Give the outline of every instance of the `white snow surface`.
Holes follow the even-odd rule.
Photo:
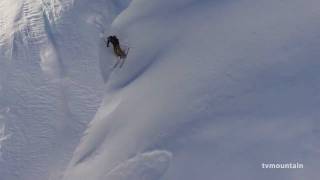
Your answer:
[[[319,71],[320,65],[320,0],[111,0],[0,0],[0,180],[203,180],[214,179],[225,180],[236,179],[313,180],[319,178],[320,156],[320,75]],[[111,48],[106,48],[103,37],[117,34],[123,47],[130,47],[130,51],[123,68],[111,69],[116,60]],[[304,169],[274,170],[260,168],[262,163],[287,163],[304,163]]]

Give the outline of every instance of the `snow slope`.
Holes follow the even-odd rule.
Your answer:
[[[80,0],[76,1],[42,0],[25,0],[18,2],[0,0],[0,148],[2,157],[0,164],[0,177],[6,180],[127,180],[182,179],[186,180],[205,179],[277,179],[282,180],[315,179],[319,178],[320,128],[319,118],[320,92],[319,61],[320,53],[319,28],[320,2],[316,0],[259,0],[216,0],[212,1],[180,0]],[[115,60],[111,49],[106,49],[102,36],[111,34],[117,34],[123,44],[132,47],[123,69],[110,70]],[[267,170],[261,168],[261,163],[272,163],[299,162],[304,164],[304,169],[292,170]]]
[[[8,180],[29,180],[57,179],[58,174],[69,160],[73,150],[82,135],[87,123],[93,116],[101,101],[102,91],[102,82],[97,61],[92,60],[97,54],[92,47],[87,53],[83,51],[87,46],[79,46],[79,39],[83,42],[88,41],[88,46],[97,46],[94,37],[75,32],[76,24],[81,25],[83,21],[75,15],[70,7],[76,6],[70,1],[37,1],[33,0],[19,1],[10,1],[0,0],[1,14],[0,19],[1,25],[1,64],[0,70],[1,74],[0,109],[11,109],[0,122],[5,124],[5,130],[4,135],[11,135],[1,144],[2,160],[0,166],[1,179]]]

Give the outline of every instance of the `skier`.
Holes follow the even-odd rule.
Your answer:
[[[121,60],[122,62],[120,66],[120,68],[121,68],[124,62],[124,60],[127,56],[127,53],[123,50],[121,49],[120,45],[119,40],[116,36],[112,35],[107,38],[107,42],[106,43],[107,47],[109,47],[109,43],[111,43],[113,45],[113,49],[116,56],[120,58],[115,65],[114,68],[118,65]]]
[[[114,52],[118,57],[123,58],[125,57],[125,54],[120,47],[119,39],[115,36],[109,36],[107,39],[107,47],[109,47],[109,43],[111,42],[113,46]]]

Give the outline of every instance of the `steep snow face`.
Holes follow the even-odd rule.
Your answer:
[[[206,179],[314,179],[319,178],[320,128],[318,107],[320,103],[320,90],[319,61],[320,53],[319,30],[320,2],[316,0],[264,0],[212,1],[180,0],[101,0],[88,1],[26,0],[15,2],[0,0],[0,153],[0,177],[6,180],[107,180]],[[130,52],[122,69],[110,69],[116,59],[110,49],[106,49],[102,36],[116,33],[122,44],[130,47]],[[270,171],[261,168],[261,163],[272,163],[299,162],[305,165],[305,169]]]
[[[317,70],[320,64],[317,60],[319,56],[319,26],[317,18],[320,14],[318,1],[285,0],[280,2],[275,0],[256,1],[250,0],[230,1],[157,1],[133,0],[125,10],[115,18],[109,32],[118,34],[125,43],[132,47],[124,67],[113,72],[102,70],[107,76],[107,90],[102,104],[92,121],[74,155],[64,176],[64,180],[104,179],[119,166],[127,163],[133,158],[138,158],[140,153],[156,150],[165,150],[173,154],[168,171],[155,177],[143,178],[148,180],[161,179],[271,179],[314,179],[319,175],[316,169],[319,165],[319,145],[316,140],[319,136],[318,108],[319,102],[319,78]],[[309,168],[289,171],[267,171],[261,168],[261,163],[284,162],[298,162],[305,164]],[[113,54],[102,49],[99,59],[111,59]],[[120,168],[125,180],[134,175],[127,173],[131,168]]]
[[[89,6],[84,6],[81,1],[75,2],[66,0],[62,1],[56,0],[30,0],[16,1],[0,0],[0,150],[1,154],[0,169],[0,179],[7,180],[30,180],[61,179],[60,174],[69,161],[73,151],[80,139],[87,124],[94,115],[101,101],[103,88],[103,81],[99,72],[98,53],[99,30],[89,22],[90,17],[96,13],[97,4],[93,3]],[[78,16],[77,12],[82,12],[82,16]],[[109,11],[104,13],[114,14]],[[99,1],[99,5],[105,5]]]

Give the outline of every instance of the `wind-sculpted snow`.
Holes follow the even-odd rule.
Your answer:
[[[110,171],[104,179],[121,180],[125,180],[129,179],[134,180],[154,180],[159,179],[167,169],[169,165],[169,163],[172,157],[172,154],[166,151],[151,151],[153,152],[148,152],[141,154],[139,154],[132,158],[119,165]]]
[[[93,0],[65,1],[53,0],[47,1],[27,0],[16,2],[0,0],[0,27],[0,45],[0,109],[11,109],[0,113],[0,151],[2,155],[0,162],[0,177],[6,180],[143,180],[170,179],[174,180],[215,179],[275,179],[312,180],[318,178],[320,129],[318,107],[320,103],[320,88],[319,63],[320,51],[319,30],[320,2],[316,0],[237,0],[202,0]],[[112,34],[117,35],[122,45],[131,47],[123,68],[112,69],[116,59],[111,48],[106,47],[103,37]],[[304,163],[304,169],[271,170],[261,168],[261,163],[296,163]]]
[[[5,108],[0,110],[0,161],[4,160],[2,158],[2,143],[10,137],[10,134],[7,134],[6,129],[6,124],[5,126],[6,121],[6,117],[8,114],[10,110],[9,108]]]
[[[75,5],[70,1],[46,1],[36,0],[12,1],[0,0],[0,7],[0,98],[0,109],[11,109],[6,115],[1,114],[4,118],[0,121],[1,135],[1,144],[0,179],[9,180],[29,180],[61,179],[61,174],[71,157],[72,153],[80,138],[87,123],[93,116],[100,102],[103,87],[98,65],[91,62],[97,55],[92,48],[82,47],[89,52],[84,55],[78,52],[83,50],[77,43],[85,41],[95,45],[96,39],[89,35],[84,36],[78,31],[74,31],[69,34],[74,23],[78,23],[78,28],[85,27],[90,29],[91,25],[74,15],[71,7],[82,9],[81,5]],[[71,60],[75,60],[80,64],[73,64],[74,69],[69,67],[75,62]],[[92,81],[81,78],[85,76]],[[85,72],[91,72],[81,76]]]

